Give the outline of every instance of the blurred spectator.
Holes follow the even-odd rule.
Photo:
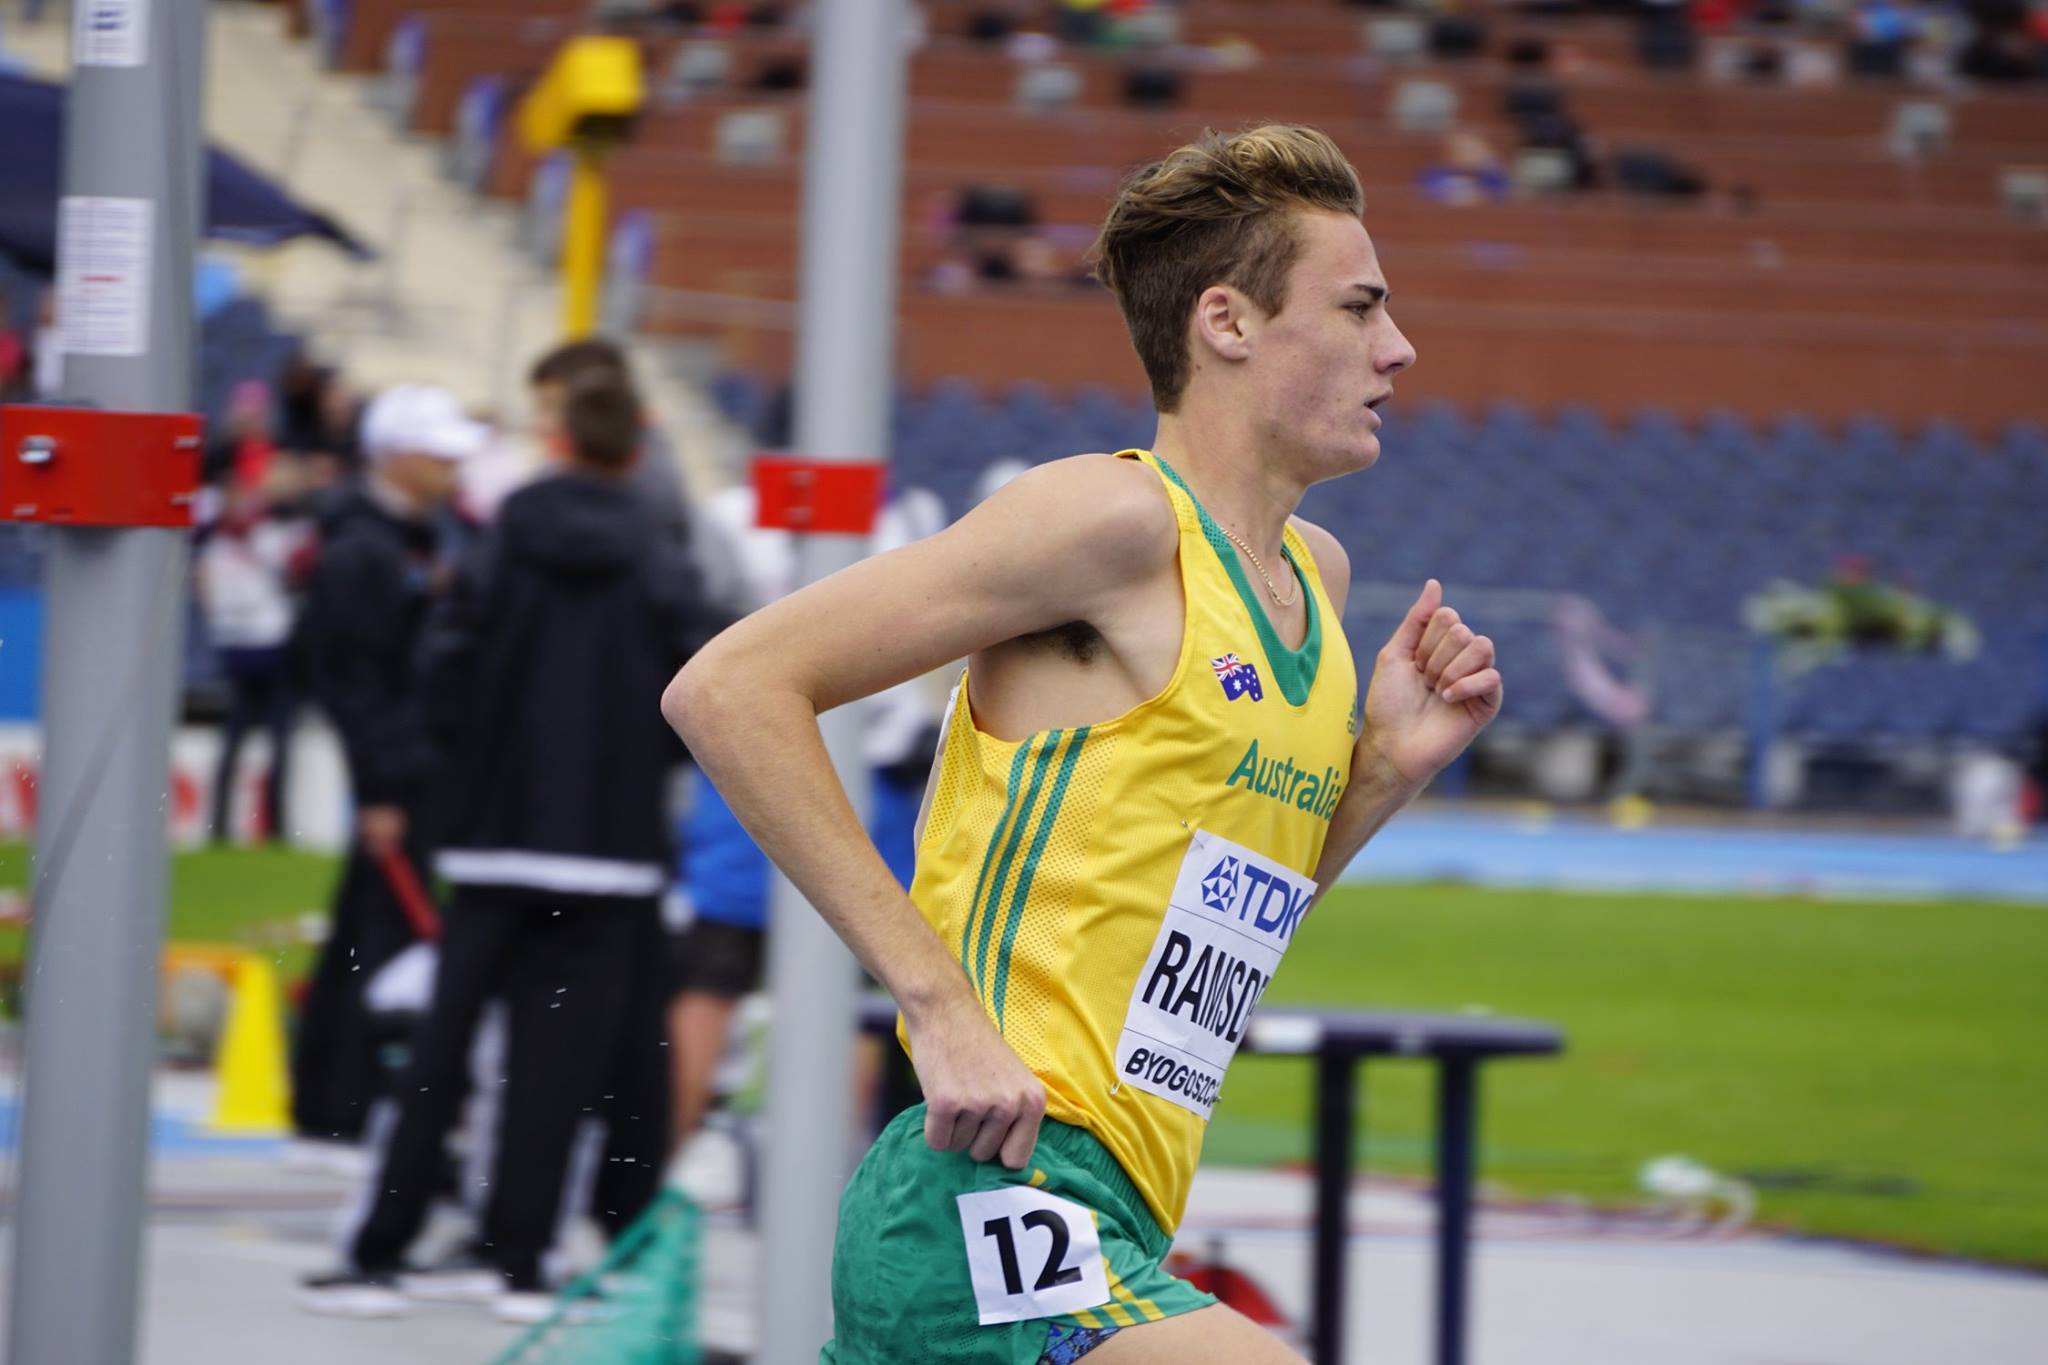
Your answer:
[[[1104,41],[1111,32],[1105,0],[1059,0],[1054,17],[1054,32],[1061,40],[1078,44],[1092,44]]]
[[[197,594],[209,639],[218,653],[230,696],[214,783],[209,836],[218,843],[228,840],[236,771],[243,739],[252,725],[263,725],[272,748],[258,827],[270,841],[281,839],[289,829],[287,805],[290,744],[296,705],[286,647],[292,631],[294,607],[289,579],[292,566],[306,540],[306,529],[273,515],[267,496],[260,488],[239,482],[226,496],[224,515],[203,536],[196,557]]]
[[[1510,178],[1495,152],[1482,136],[1469,130],[1449,134],[1444,140],[1441,160],[1421,173],[1418,179],[1419,188],[1435,203],[1460,206],[1499,201],[1507,197],[1511,188]]]
[[[1153,64],[1132,66],[1125,74],[1123,89],[1125,102],[1134,107],[1146,109],[1170,108],[1180,103],[1183,85],[1180,73],[1175,67]]]
[[[63,352],[56,318],[57,300],[55,288],[46,286],[39,297],[37,326],[33,336],[33,392],[37,399],[45,401],[61,397],[63,389]]]
[[[975,184],[964,187],[957,196],[954,220],[961,229],[1026,229],[1036,226],[1038,219],[1036,207],[1028,192],[1002,184]]]
[[[1691,0],[1689,7],[1690,20],[1693,28],[1702,33],[1711,34],[1721,33],[1733,26],[1741,16],[1741,6],[1738,0]]]
[[[932,229],[946,237],[946,254],[927,272],[926,286],[940,293],[962,293],[986,283],[1065,287],[1090,281],[1084,265],[1056,245],[1048,233],[1039,228],[1037,209],[1029,193],[1000,184],[976,184],[960,189],[944,212],[935,215]]]
[[[29,336],[14,324],[12,301],[4,289],[0,289],[0,401],[9,401],[28,396],[32,391],[32,356]]]
[[[662,1046],[660,899],[672,866],[663,804],[670,773],[687,755],[662,723],[657,704],[667,680],[724,621],[705,603],[683,549],[662,536],[626,480],[644,439],[638,400],[617,376],[588,374],[567,385],[549,452],[563,468],[515,493],[433,614],[420,648],[426,719],[444,756],[445,842],[437,870],[453,886],[431,1011],[417,1039],[371,1207],[351,1239],[345,1269],[306,1282],[308,1307],[335,1307],[380,1292],[396,1295],[396,1276],[423,1221],[465,1078],[472,1037],[485,1002],[502,995],[510,1013],[504,1087],[487,1208],[475,1252],[503,1278],[500,1317],[535,1322],[553,1307],[540,1263],[554,1233],[578,1122],[595,1111],[610,1116],[612,1179],[596,1210],[609,1231],[620,1232],[656,1193],[666,1151],[667,1081]]]
[[[1651,196],[1692,198],[1706,193],[1707,183],[1699,173],[1683,165],[1663,151],[1652,148],[1621,149],[1614,158],[1613,171],[1616,186],[1625,192]]]
[[[355,449],[353,412],[337,396],[345,396],[339,375],[331,368],[318,365],[302,351],[294,355],[278,378],[279,422],[276,440],[281,448],[296,453],[332,452],[354,457]]]
[[[1912,10],[1894,0],[1862,0],[1853,21],[1849,57],[1850,69],[1855,75],[1893,77],[1903,74],[1906,52],[1915,35],[1916,25]]]
[[[1468,14],[1448,13],[1435,18],[1430,25],[1428,45],[1431,56],[1439,60],[1453,61],[1478,57],[1484,49],[1486,33],[1484,23]]]
[[[339,485],[359,472],[362,456],[358,433],[361,405],[336,370],[316,364],[302,352],[288,363],[278,380],[278,422],[275,439],[280,450],[296,457],[298,479],[304,490],[315,493]]]
[[[1782,49],[1774,43],[1759,42],[1747,45],[1742,54],[1738,70],[1742,79],[1750,84],[1765,85],[1781,84],[1786,74],[1786,65]]]
[[[1638,54],[1646,66],[1662,70],[1681,70],[1691,66],[1695,52],[1695,36],[1691,18],[1682,0],[1646,0],[1639,12]]]
[[[1052,287],[1093,286],[1093,277],[1085,262],[1074,259],[1070,253],[1064,252],[1043,234],[1033,233],[1017,243],[1012,253],[1012,263],[1017,281],[1026,285]]]
[[[609,378],[631,390],[633,381],[626,353],[613,341],[600,337],[590,337],[562,344],[542,356],[529,371],[528,384],[534,412],[536,437],[544,451],[558,447],[563,435],[562,414],[568,391],[587,377]],[[644,425],[640,447],[626,477],[627,485],[640,500],[659,531],[672,540],[686,539],[690,520],[688,496],[674,450],[659,428],[650,423]]]
[[[2023,0],[1970,0],[1967,10],[1976,32],[1959,53],[1959,69],[1963,75],[1982,80],[2006,82],[2048,78],[2048,9],[2040,6],[2029,7]]]
[[[489,437],[443,389],[401,385],[378,395],[364,415],[362,439],[370,467],[362,485],[340,490],[323,512],[304,614],[293,640],[309,686],[339,732],[357,808],[356,828],[295,1042],[292,1084],[295,1127],[303,1139],[354,1142],[361,1138],[371,1101],[383,1090],[379,1032],[362,999],[364,984],[417,937],[399,880],[426,864],[425,802],[434,759],[412,664],[428,607],[439,546],[435,516],[457,489],[460,463],[482,451]]]
[[[1570,166],[1566,187],[1575,190],[1595,189],[1600,183],[1599,165],[1593,146],[1577,122],[1567,114],[1560,111],[1534,115],[1521,122],[1523,148],[1560,152]]]
[[[807,68],[803,59],[794,56],[772,58],[762,63],[747,84],[748,89],[764,92],[792,92],[804,89],[807,82]]]
[[[984,44],[1000,44],[1006,41],[1016,29],[1014,16],[1001,9],[978,9],[968,17],[964,35],[971,41]]]
[[[272,438],[272,403],[269,387],[259,380],[248,380],[237,384],[230,394],[222,430],[208,449],[206,475],[208,482],[224,482],[237,491],[260,491],[270,478],[279,448]]]
[[[695,1134],[713,1099],[714,1078],[739,1001],[762,986],[769,907],[770,865],[718,792],[699,774],[681,826],[680,881],[691,920],[673,945],[675,994],[669,1006],[677,1145]],[[869,728],[862,752],[871,769],[869,831],[889,868],[907,889],[915,868],[914,825],[936,750],[945,688],[956,674],[948,668],[938,678],[911,679],[864,702]],[[756,527],[754,490],[737,486],[710,500],[703,519],[740,564],[734,603],[742,612],[755,610],[796,587],[794,558],[788,533]],[[871,549],[879,554],[937,532],[947,522],[943,506],[928,489],[898,491],[879,516]]]
[[[1525,129],[1533,120],[1560,115],[1564,112],[1564,94],[1556,83],[1539,75],[1514,81],[1503,98],[1502,110],[1519,126]]]

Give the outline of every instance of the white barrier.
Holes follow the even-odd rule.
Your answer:
[[[314,851],[338,851],[345,846],[351,810],[344,762],[337,738],[325,721],[308,717],[295,730],[286,803],[290,828],[283,832],[289,846]],[[205,843],[222,733],[217,726],[180,726],[173,735],[171,754],[171,786],[165,804],[171,842],[176,847],[193,847]],[[33,836],[39,811],[38,793],[42,746],[39,726],[22,724],[0,725],[0,840],[27,840]],[[246,736],[238,760],[229,812],[230,840],[236,843],[253,842],[257,836],[257,814],[270,759],[269,737],[258,730]]]

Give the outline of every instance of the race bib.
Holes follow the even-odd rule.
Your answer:
[[[1315,882],[1263,856],[1219,836],[1197,830],[1190,843],[1154,945],[1134,985],[1116,1055],[1117,1080],[1209,1119],[1225,1074],[1248,1024],[1315,892]]]
[[[1111,1298],[1094,1215],[1087,1207],[1028,1186],[1013,1186],[957,1196],[980,1325],[1009,1323],[1082,1311],[1107,1303]]]

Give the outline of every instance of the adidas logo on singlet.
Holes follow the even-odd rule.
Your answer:
[[[1255,793],[1309,813],[1326,822],[1331,819],[1344,789],[1336,769],[1327,767],[1318,775],[1299,765],[1294,758],[1261,758],[1258,741],[1254,739],[1225,784],[1244,787]]]

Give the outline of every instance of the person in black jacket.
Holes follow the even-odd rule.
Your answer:
[[[455,492],[459,465],[486,445],[488,431],[465,417],[453,395],[431,387],[399,386],[378,395],[364,416],[364,443],[371,467],[362,483],[338,492],[320,517],[319,545],[292,648],[310,689],[340,734],[356,807],[356,832],[332,909],[332,921],[301,1016],[292,1058],[294,1127],[305,1140],[359,1142],[371,1103],[384,1090],[383,1037],[363,1002],[365,985],[420,933],[393,880],[418,882],[426,865],[425,800],[435,759],[412,663],[427,611],[438,548],[434,516]]]
[[[663,537],[625,480],[640,440],[639,403],[619,380],[600,376],[577,382],[566,398],[561,440],[567,470],[514,493],[432,617],[421,650],[426,719],[445,755],[441,875],[452,887],[433,1002],[398,1090],[401,1103],[366,1217],[353,1235],[344,1269],[303,1282],[306,1307],[359,1313],[400,1311],[404,1251],[421,1229],[464,1081],[471,1040],[485,1002],[502,997],[509,1015],[505,1084],[478,1257],[501,1277],[500,1316],[532,1321],[548,1309],[540,1262],[554,1232],[576,1126],[586,1114],[606,1113],[613,1124],[610,1158],[636,1173],[637,1189],[613,1179],[603,1218],[617,1232],[655,1195],[667,1145],[660,903],[672,866],[665,798],[674,767],[687,757],[653,706],[674,669],[725,622],[705,605],[684,548]]]
[[[631,389],[633,381],[626,354],[620,346],[604,337],[592,336],[563,343],[540,357],[528,372],[528,388],[535,416],[536,433],[544,445],[561,440],[564,408],[569,391],[585,380],[607,379]],[[692,524],[688,496],[672,447],[658,426],[644,422],[639,453],[626,474],[627,486],[641,499],[659,533],[681,543],[690,537]]]

